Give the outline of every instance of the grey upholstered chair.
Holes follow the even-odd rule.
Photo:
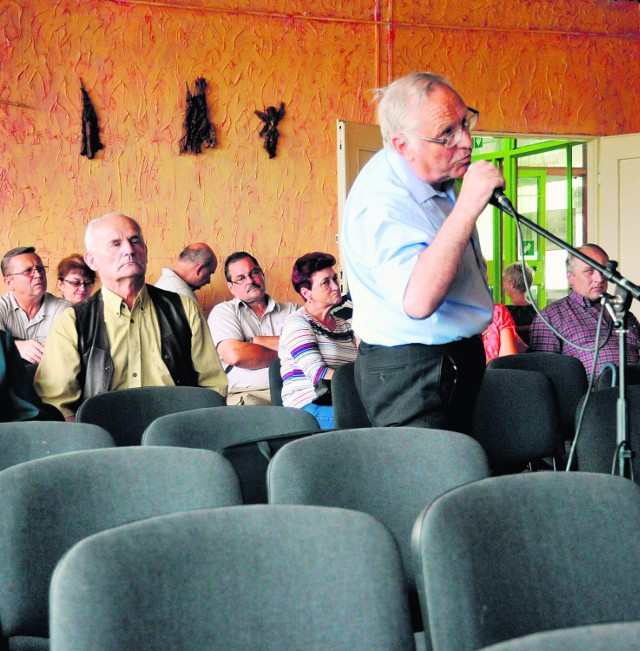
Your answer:
[[[32,421],[28,422],[0,423],[0,471],[16,464],[55,454],[90,449],[106,448],[115,446],[112,436],[104,429],[96,425],[84,423],[72,423],[61,421]]]
[[[610,623],[540,632],[496,644],[485,648],[481,651],[629,651],[640,648],[640,622]]]
[[[417,580],[422,608],[428,612],[434,651],[469,651],[510,639],[548,630],[618,621],[640,621],[640,486],[620,477],[590,473],[569,472],[538,472],[489,478],[453,490],[435,500],[418,518],[414,531],[414,552],[416,556]]]
[[[591,472],[610,473],[617,470],[618,464],[615,460],[617,444],[617,406],[619,395],[619,388],[607,388],[591,392],[588,396],[588,401],[584,413],[582,425],[576,444],[577,461],[579,470]],[[635,481],[640,481],[640,385],[629,385],[626,390],[627,410],[627,419],[631,447],[635,454],[631,461]]]
[[[186,510],[242,503],[237,476],[227,460],[212,451],[137,447],[102,449],[67,453],[18,464],[0,472],[0,617],[3,637],[9,639],[11,649],[34,651],[47,648],[48,626],[48,599],[50,579],[57,562],[72,545],[86,536],[114,526],[157,515]]]
[[[266,481],[266,470],[273,453],[288,441],[321,431],[318,422],[311,414],[301,409],[264,405],[248,405],[243,407],[231,406],[192,410],[162,417],[153,422],[147,429],[142,438],[143,445],[159,445],[198,448],[220,451],[231,461],[239,476],[245,504],[267,502]]]
[[[281,393],[283,384],[280,369],[280,358],[276,356],[269,366],[269,383],[271,404],[274,406],[283,406]]]
[[[488,364],[488,369],[510,369],[535,371],[546,375],[552,383],[559,410],[560,423],[564,441],[573,439],[575,427],[575,412],[578,402],[587,391],[588,383],[586,374],[583,364],[576,358],[560,354],[539,352],[503,356],[495,359]]]
[[[531,462],[555,456],[564,445],[557,402],[552,383],[544,374],[535,371],[508,369],[489,369],[485,372],[475,407],[471,435],[481,443],[486,452],[494,475],[521,471]]]
[[[207,388],[183,386],[154,386],[126,389],[99,394],[88,399],[80,406],[76,416],[77,421],[99,425],[111,433],[118,446],[138,445],[147,426],[158,417],[177,412],[198,408],[222,406],[226,404],[226,400],[217,392]]]
[[[276,453],[269,466],[267,478],[270,503],[311,504],[352,509],[369,513],[388,527],[395,536],[402,554],[408,592],[411,597],[415,631],[423,630],[415,593],[410,541],[413,523],[426,504],[451,488],[489,476],[489,469],[483,448],[471,437],[455,432],[408,427],[342,430],[327,432],[289,443]]]
[[[372,426],[356,388],[354,376],[354,363],[347,363],[335,369],[331,382],[335,429],[349,429]]]
[[[297,506],[250,505],[238,507],[201,510],[150,519],[86,538],[72,549],[59,564],[51,582],[51,651],[86,651],[141,650],[147,651],[223,649],[227,651],[298,649],[307,651],[392,649],[400,651],[414,649],[409,616],[403,592],[402,571],[398,549],[388,530],[371,516],[347,510]]]

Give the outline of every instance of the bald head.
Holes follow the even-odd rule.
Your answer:
[[[133,219],[121,213],[109,213],[90,222],[87,228],[85,236],[86,253],[85,260],[90,268],[99,274],[103,285],[117,293],[116,288],[123,281],[133,280],[136,285],[142,286],[146,272],[147,258],[147,249],[138,223]]]
[[[174,271],[193,289],[199,289],[210,282],[210,278],[217,268],[217,259],[212,249],[205,243],[200,242],[186,246],[179,255]]]

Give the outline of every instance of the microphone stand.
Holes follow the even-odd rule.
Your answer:
[[[616,285],[616,295],[601,294],[601,301],[612,318],[614,328],[618,335],[619,357],[619,389],[616,407],[616,439],[617,471],[619,476],[631,479],[633,474],[631,463],[634,453],[631,447],[628,422],[625,367],[626,361],[626,338],[629,307],[633,298],[640,300],[640,287],[617,272],[617,262],[611,260],[604,266],[532,221],[519,214],[501,190],[496,190],[489,202],[515,219],[517,223],[524,225],[600,272],[606,280]]]

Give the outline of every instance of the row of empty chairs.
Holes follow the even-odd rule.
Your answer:
[[[283,612],[241,610],[257,619],[240,631],[227,631],[229,648],[256,648],[249,640],[253,625],[260,631],[269,621],[274,637],[284,642],[261,648],[322,648],[324,638],[330,648],[406,648],[405,618],[410,633],[419,631],[410,596],[418,587],[426,631],[420,647],[474,649],[518,636],[564,627],[640,619],[637,598],[629,596],[629,584],[637,584],[640,548],[636,524],[640,509],[639,487],[624,479],[586,473],[530,473],[487,479],[490,470],[482,447],[470,437],[449,432],[409,428],[321,432],[288,443],[274,455],[268,469],[270,506],[241,506],[244,515],[210,516],[174,516],[182,523],[165,527],[183,531],[180,543],[169,538],[157,548],[144,543],[137,553],[144,560],[140,577],[149,574],[156,584],[134,586],[138,572],[124,562],[119,575],[141,610],[156,605],[163,612],[143,614],[118,596],[95,598],[109,608],[106,618],[136,615],[114,626],[119,635],[163,635],[144,630],[149,619],[170,617],[175,606],[171,590],[179,590],[186,604],[213,590],[212,600],[228,598],[226,617],[236,603],[232,587],[210,576],[206,559],[221,567],[228,561],[237,571],[227,568],[237,588],[250,584],[263,594],[239,598],[238,607],[282,600]],[[0,472],[0,554],[0,623],[12,649],[47,649],[47,596],[50,576],[59,559],[77,542],[111,528],[156,516],[243,503],[238,478],[229,461],[208,450],[144,446],[67,453],[17,465]],[[374,589],[378,613],[389,607],[396,624],[368,622],[365,628],[378,631],[372,639],[362,635],[363,619],[342,615],[360,628],[360,646],[339,627],[332,634],[304,631],[303,619],[321,616],[320,604],[345,592],[344,610],[353,606],[349,591],[361,589],[347,567],[353,554],[368,558],[357,545],[372,545],[390,560],[387,542],[357,542],[359,534],[382,526],[395,542],[397,561],[385,562],[384,596]],[[80,582],[76,596],[66,580],[51,606],[53,632],[58,621],[84,636],[69,599],[87,600],[86,617],[92,618],[87,583]],[[334,520],[318,513],[337,507],[364,512],[381,524],[373,526],[360,519],[356,539],[342,532],[344,511]],[[199,539],[200,527],[227,528],[246,538],[242,543],[231,537],[213,547]],[[61,640],[53,649],[160,648],[152,643],[102,646]],[[190,609],[186,606],[175,616],[184,636],[194,641],[187,631],[201,629],[185,620]],[[274,555],[271,559],[266,548],[253,550],[263,526]],[[329,585],[318,586],[317,571],[332,563]],[[162,567],[163,548],[185,560]],[[132,539],[123,532],[130,552],[143,537],[141,527]],[[411,527],[424,506],[415,530],[413,555],[409,544]],[[290,505],[315,505],[316,513],[289,509]],[[397,606],[397,593],[394,563],[398,569],[402,604]],[[205,648],[194,644],[171,643],[163,648]],[[289,590],[298,597],[289,601],[276,590]],[[283,524],[291,515],[299,523],[290,530]],[[117,571],[102,568],[98,552],[95,572]],[[306,561],[297,545],[313,553]],[[244,621],[238,611],[230,619],[235,623]],[[368,581],[361,566],[354,575]],[[299,606],[293,614],[285,609],[293,602]],[[294,569],[309,565],[309,575]],[[165,531],[164,519],[153,531]],[[303,605],[313,605],[314,613],[307,613]],[[331,545],[332,535],[344,543]],[[249,569],[237,564],[249,559]]]

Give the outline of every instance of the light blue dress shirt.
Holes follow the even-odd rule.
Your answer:
[[[456,195],[453,182],[445,192],[439,192],[416,177],[412,169],[394,149],[386,148],[376,154],[361,171],[352,187],[346,203],[341,238],[342,251],[346,264],[347,278],[354,306],[353,329],[366,343],[389,346],[413,343],[440,345],[481,334],[491,322],[493,313],[493,300],[486,281],[478,236],[475,229],[445,300],[435,313],[424,319],[415,319],[407,315],[403,306],[404,293],[420,253],[431,243],[454,206]]]

